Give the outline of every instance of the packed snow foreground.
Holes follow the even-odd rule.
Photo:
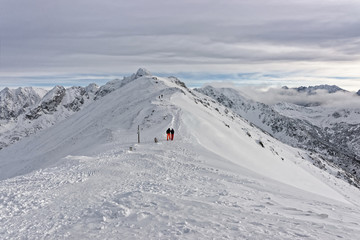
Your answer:
[[[109,93],[53,126],[26,137],[0,151],[0,239],[358,239],[360,232],[360,195],[358,189],[314,166],[305,151],[290,147],[274,139],[205,95],[189,90],[177,78],[163,78],[152,76],[141,68],[135,76],[111,82],[102,89]],[[166,141],[165,130],[170,127],[175,129],[174,141]],[[141,144],[137,143],[137,131],[139,125]]]

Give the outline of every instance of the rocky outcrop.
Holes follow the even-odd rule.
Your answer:
[[[40,102],[42,98],[45,91],[41,89],[37,91],[31,87],[22,88],[12,89],[6,88],[0,91],[0,120],[6,120],[13,119],[17,117],[26,111],[26,109]]]
[[[66,89],[62,86],[56,86],[46,94],[38,106],[30,111],[30,112],[26,114],[26,118],[31,120],[36,119],[42,115],[43,114],[48,114],[54,112],[57,108],[63,99],[65,95]]]

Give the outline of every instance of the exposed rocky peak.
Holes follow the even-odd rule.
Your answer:
[[[80,87],[72,87],[66,90],[66,94],[67,98],[62,101],[62,105],[66,108],[75,112],[80,110],[82,105],[85,103],[85,99],[89,99],[89,96],[87,90],[86,92],[86,88]]]
[[[38,105],[38,106],[30,110],[30,112],[26,114],[26,118],[31,120],[37,118],[43,114],[48,114],[54,112],[64,98],[66,90],[63,86],[55,86],[54,88],[47,93]]]
[[[358,90],[356,94],[359,96],[360,96],[360,90]]]
[[[36,91],[33,87],[26,87],[22,88],[12,89],[6,88],[0,91],[0,119],[7,120],[18,117],[21,114],[25,112],[27,108],[36,104],[40,102],[43,96],[44,90],[40,90]]]
[[[36,119],[43,114],[51,114],[56,111],[61,107],[71,111],[75,112],[80,110],[82,105],[88,100],[93,98],[99,87],[95,84],[90,84],[89,86],[85,87],[76,86],[65,89],[63,86],[56,86],[51,90],[47,93],[37,106],[31,109],[26,115],[26,119]]]
[[[53,110],[61,101],[65,95],[66,90],[65,87],[61,86],[56,86],[46,94],[43,99],[42,99],[40,104],[44,106],[46,109]]]

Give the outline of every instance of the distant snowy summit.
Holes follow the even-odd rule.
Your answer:
[[[303,86],[295,88],[289,88],[286,86],[282,87],[282,89],[289,90],[287,89],[291,89],[295,90],[300,93],[307,93],[308,95],[312,95],[317,94],[318,89],[319,90],[323,90],[327,92],[328,93],[345,92],[349,92],[335,85],[328,85],[324,84],[326,85],[309,86],[307,87]]]
[[[44,114],[49,114],[59,110],[58,108],[62,107],[70,111],[75,112],[80,110],[82,105],[92,97],[96,92],[98,88],[96,85],[92,84],[86,87],[73,87],[66,89],[62,86],[56,86],[47,93],[34,108],[30,109],[26,114],[26,119],[35,119],[39,117]]]
[[[13,89],[5,88],[0,91],[0,120],[15,118],[21,114],[25,112],[25,109],[36,104],[41,101],[42,97],[46,94],[46,90],[37,88],[27,87],[23,88],[19,87],[21,88]]]

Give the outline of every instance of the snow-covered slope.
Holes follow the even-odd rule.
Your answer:
[[[49,91],[41,90],[43,89],[25,88],[12,89],[6,88],[0,92],[0,150],[15,142],[40,130],[45,129],[65,119],[74,113],[80,110],[85,106],[103,97],[111,92],[136,79],[143,76],[148,76],[151,74],[145,69],[140,68],[136,73],[121,80],[117,79],[109,82],[100,88],[95,84],[91,84],[86,87],[74,87],[66,88],[62,86],[56,86]]]
[[[114,88],[105,95],[52,127],[25,138],[0,151],[0,238],[5,239],[37,239],[41,238],[58,239],[301,239],[356,239],[360,231],[360,219],[359,190],[312,165],[310,158],[305,151],[287,146],[240,118],[235,113],[206,96],[188,89],[177,78],[160,78],[147,74],[110,83]],[[175,129],[174,141],[165,141],[165,131],[169,126]],[[139,125],[141,144],[137,143],[137,131]],[[156,144],[154,138],[160,140]]]
[[[347,180],[357,186],[360,186],[360,126],[359,122],[360,116],[360,107],[337,106],[318,106],[306,107],[284,102],[273,105],[266,104],[255,101],[243,96],[243,93],[233,88],[217,88],[209,86],[196,90],[211,97],[233,111],[278,139],[292,146],[308,150],[311,154],[315,164],[320,167],[324,168],[323,162],[325,161],[338,167],[339,171],[334,172],[334,174]]]

